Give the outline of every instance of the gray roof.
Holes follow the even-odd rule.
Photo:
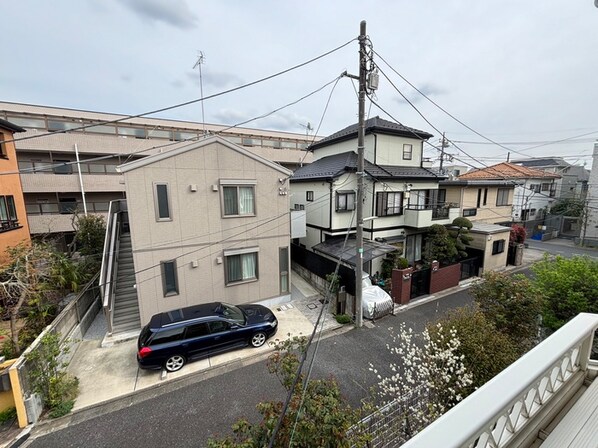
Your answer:
[[[350,151],[321,158],[308,165],[302,167],[296,170],[291,178],[291,182],[304,181],[309,181],[323,179],[333,179],[347,172],[355,172],[357,169],[357,153]],[[429,169],[418,167],[411,167],[388,165],[375,165],[366,160],[364,164],[365,172],[372,177],[376,179],[415,179],[419,178],[426,179],[443,179],[447,177],[440,175]]]
[[[474,233],[491,234],[507,232],[510,232],[510,227],[503,226],[494,224],[490,224],[474,222],[473,226],[469,231]]]
[[[378,116],[365,120],[365,134],[377,133],[395,135],[426,140],[434,136],[433,135],[421,130],[405,126],[401,124],[395,123],[382,119]],[[352,139],[357,137],[358,129],[358,124],[356,123],[328,136],[321,140],[311,145],[308,149],[313,150],[333,144],[338,142]]]
[[[521,160],[517,161],[513,161],[513,163],[519,164],[523,166],[530,167],[542,167],[565,166],[571,165],[562,158],[558,157],[551,157],[549,158],[540,158]]]
[[[0,128],[6,129],[11,131],[14,132],[25,132],[27,131],[23,128],[6,120],[0,118]]]

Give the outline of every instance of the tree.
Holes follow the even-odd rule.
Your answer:
[[[534,345],[538,334],[539,326],[539,319],[543,306],[543,297],[539,289],[535,287],[532,281],[521,275],[511,276],[501,272],[489,271],[484,273],[481,280],[474,283],[470,291],[481,311],[488,321],[492,322],[496,329],[508,335],[512,341],[517,341],[518,345],[522,352],[526,351]]]
[[[435,224],[430,226],[426,235],[426,240],[424,248],[424,258],[428,263],[436,260],[442,264],[446,264],[457,258],[458,252],[455,242],[455,239],[451,237],[447,228],[442,225]]]
[[[517,225],[512,225],[510,229],[510,242],[520,244],[524,243],[525,240],[527,236],[527,232],[525,228],[523,226]]]
[[[293,391],[288,410],[285,414],[275,440],[274,447],[353,447],[354,437],[347,432],[351,426],[359,421],[360,414],[349,406],[341,396],[339,386],[333,378],[304,381],[302,376]],[[211,448],[261,448],[268,445],[271,436],[281,415],[283,406],[282,402],[267,401],[258,404],[257,408],[262,416],[262,421],[255,425],[243,418],[233,425],[233,435],[220,439],[210,439],[207,446]],[[307,339],[303,337],[295,337],[289,340],[276,344],[274,353],[268,359],[268,370],[276,376],[287,391],[291,390],[302,353],[307,349]]]
[[[455,329],[449,329],[437,323],[432,333],[426,328],[419,339],[412,329],[401,323],[398,333],[392,338],[394,343],[387,346],[396,359],[389,365],[393,375],[383,378],[371,363],[369,368],[379,377],[378,394],[381,399],[398,407],[398,427],[404,432],[403,438],[408,439],[422,430],[426,426],[463,399],[472,381],[472,374],[467,370],[459,353],[460,342]]]
[[[74,242],[75,241],[77,249],[81,255],[101,256],[103,252],[106,228],[105,222],[103,216],[93,215],[91,214],[86,216],[76,215],[75,216],[74,226],[76,230]]]
[[[457,352],[462,358],[465,367],[472,375],[472,383],[466,388],[465,395],[468,395],[483,385],[515,361],[523,354],[516,343],[506,335],[497,330],[493,322],[489,321],[482,312],[474,307],[464,307],[453,310],[438,321],[442,328],[454,329],[460,342]],[[433,339],[437,340],[441,336],[436,332],[437,325],[429,325],[428,329]]]
[[[453,228],[449,231],[450,236],[454,239],[454,243],[457,251],[460,258],[466,258],[468,255],[466,249],[473,239],[468,233],[473,226],[472,222],[466,218],[462,217],[458,217],[453,220],[452,225]]]
[[[576,256],[571,258],[565,258],[558,256],[554,259],[550,259],[546,256],[543,260],[533,265],[532,270],[535,275],[535,284],[543,293],[546,299],[543,315],[543,325],[552,330],[556,330],[580,312],[598,313],[598,260],[587,257]]]
[[[557,200],[551,207],[550,210],[550,214],[555,215],[560,215],[574,217],[581,217],[583,213],[585,205],[583,200],[574,198],[565,198]]]

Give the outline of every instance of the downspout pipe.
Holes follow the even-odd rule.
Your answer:
[[[80,167],[80,162],[78,148],[77,144],[75,144],[74,147],[76,156],[78,175],[80,186],[82,197],[84,212],[84,214],[86,217],[88,213],[87,208],[86,202],[85,191],[83,183],[82,175]]]

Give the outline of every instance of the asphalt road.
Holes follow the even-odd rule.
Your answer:
[[[538,241],[527,238],[526,242],[530,248],[544,251],[554,255],[560,255],[567,258],[578,255],[598,258],[598,249],[575,246],[572,241],[563,239],[558,239],[543,241]]]
[[[271,399],[284,400],[285,391],[274,376],[268,373],[265,362],[261,361],[202,381],[189,380],[185,385],[170,385],[148,394],[142,394],[66,418],[57,424],[37,426],[25,446],[40,448],[84,447],[88,448],[111,447],[144,448],[158,446],[202,447],[210,436],[228,434],[233,423],[242,416],[256,422],[259,416],[254,407],[258,402]],[[379,372],[389,373],[388,365],[392,359],[385,345],[390,341],[391,328],[397,328],[402,321],[418,331],[422,330],[426,323],[439,317],[450,309],[470,304],[472,300],[466,289],[410,309],[395,316],[388,316],[376,322],[373,328],[355,329],[323,339],[319,345],[313,375],[320,378],[332,375],[338,379],[342,392],[352,405],[356,406],[370,395],[369,388],[377,382],[375,376],[370,370],[370,363],[374,364]]]

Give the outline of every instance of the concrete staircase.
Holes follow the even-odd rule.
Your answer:
[[[129,233],[123,233],[120,237],[119,257],[115,299],[113,314],[113,334],[125,333],[137,331],[141,328],[137,291],[134,287],[136,282],[131,244],[131,238]]]

